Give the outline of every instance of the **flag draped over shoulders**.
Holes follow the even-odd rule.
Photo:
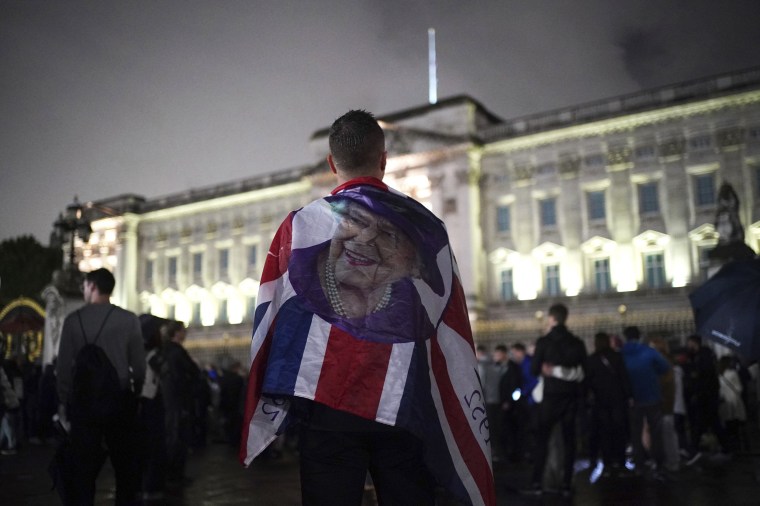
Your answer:
[[[246,466],[297,418],[291,404],[294,398],[308,399],[361,417],[408,430],[424,442],[424,461],[439,483],[461,499],[472,504],[495,504],[489,433],[464,295],[444,225],[420,203],[378,183],[349,185],[290,214],[279,228],[268,252],[260,283],[251,346],[251,358],[240,459]]]

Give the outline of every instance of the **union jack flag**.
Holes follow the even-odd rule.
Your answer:
[[[443,223],[416,201],[376,181],[363,178],[339,187],[332,194],[290,214],[278,229],[265,260],[255,313],[240,460],[246,467],[296,418],[291,406],[294,398],[307,399],[378,422],[406,429],[424,441],[424,460],[437,482],[468,504],[495,505],[489,433],[464,294]],[[350,285],[352,277],[372,271],[374,282],[369,288],[382,295],[371,301],[358,301],[359,310],[349,305],[348,292],[340,292],[333,278],[342,276]],[[374,243],[389,243],[392,261],[379,259],[350,242],[349,236],[372,233]],[[382,270],[384,261],[394,268]]]

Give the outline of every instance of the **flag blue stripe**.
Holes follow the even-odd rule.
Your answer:
[[[263,389],[268,394],[279,394],[292,395],[295,390],[295,384],[311,326],[313,314],[304,308],[296,296],[285,302],[278,312],[272,344]]]

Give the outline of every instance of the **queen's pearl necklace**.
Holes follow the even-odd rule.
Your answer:
[[[328,299],[336,314],[343,317],[347,316],[346,310],[342,300],[341,300],[335,276],[334,264],[329,261],[325,261],[325,270],[324,268],[326,290]],[[372,312],[377,312],[385,308],[389,303],[392,291],[391,285],[387,284],[384,292],[382,296],[375,307]]]

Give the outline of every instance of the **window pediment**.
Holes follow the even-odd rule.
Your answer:
[[[706,223],[689,232],[688,234],[690,239],[695,242],[717,242],[718,239],[718,235],[713,224]]]
[[[651,229],[645,231],[632,239],[634,244],[638,249],[644,251],[661,250],[666,246],[670,239],[669,236],[660,232]]]
[[[541,262],[546,262],[557,261],[566,255],[566,248],[553,242],[544,242],[533,250],[532,255]]]
[[[617,246],[616,242],[604,237],[596,235],[581,244],[581,248],[584,253],[589,256],[596,256],[601,255],[608,256]]]

